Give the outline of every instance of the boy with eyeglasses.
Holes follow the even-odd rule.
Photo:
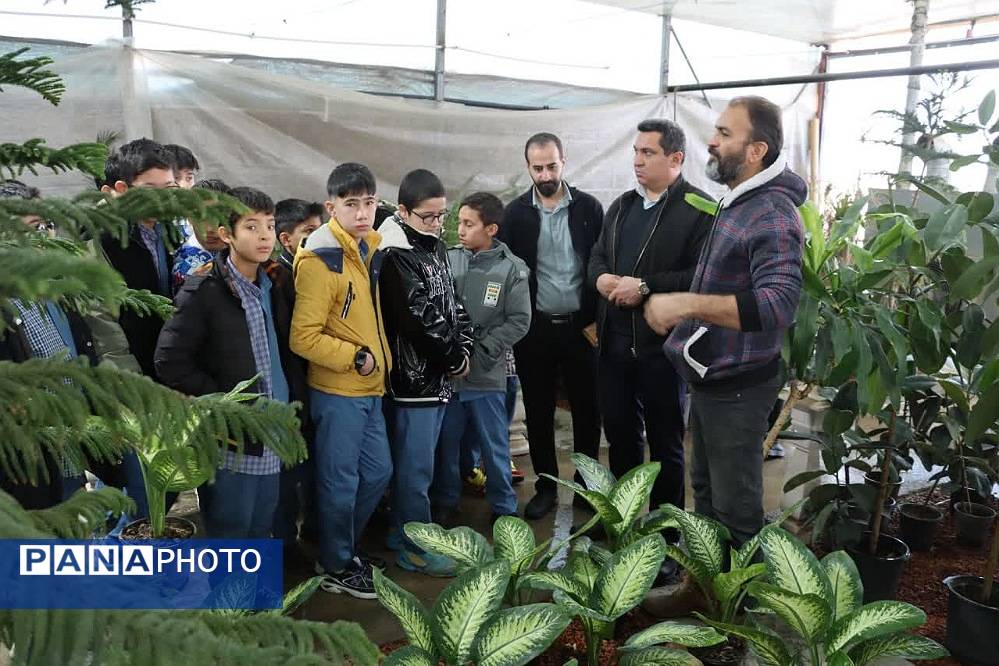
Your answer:
[[[444,188],[438,177],[423,168],[408,173],[400,184],[397,213],[380,226],[386,260],[379,282],[386,333],[395,363],[390,376],[386,414],[393,459],[392,503],[394,528],[389,534],[388,547],[400,551],[397,562],[400,567],[438,577],[454,576],[454,561],[422,550],[401,532],[407,522],[431,522],[429,491],[433,479],[436,447],[443,420],[445,407],[452,394],[450,379],[467,376],[471,351],[471,324],[455,296],[454,283],[440,232],[447,210]]]

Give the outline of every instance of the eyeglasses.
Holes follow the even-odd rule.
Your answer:
[[[441,210],[443,211],[428,213],[420,213],[416,211],[410,211],[412,215],[416,216],[425,224],[432,223],[436,221],[443,222],[448,214],[448,210]]]

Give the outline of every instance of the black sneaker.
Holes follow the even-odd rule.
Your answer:
[[[355,550],[356,558],[361,561],[361,563],[371,568],[385,571],[387,564],[386,560],[378,556],[370,554],[358,548]]]
[[[377,599],[377,594],[373,583],[373,579],[370,567],[363,564],[359,564],[356,561],[340,572],[325,574],[319,586],[326,592],[338,594],[345,593],[360,599]]]

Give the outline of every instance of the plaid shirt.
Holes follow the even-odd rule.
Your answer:
[[[270,281],[263,270],[258,269],[259,286],[250,281],[238,271],[230,256],[226,261],[232,284],[238,293],[243,308],[249,332],[256,367],[261,376],[258,382],[260,392],[268,397],[272,397],[272,380],[270,354],[268,345],[267,324],[263,306],[263,289],[270,289]],[[280,470],[280,458],[265,445],[261,456],[240,455],[230,450],[226,451],[223,467],[233,472],[255,475],[277,474]]]
[[[152,256],[158,276],[162,274],[163,270],[160,259],[158,244],[162,242],[159,233],[158,224],[152,230],[144,224],[139,224],[138,227],[142,241],[145,246],[149,251]]]
[[[53,320],[51,308],[59,308],[54,304],[25,303],[18,299],[10,299],[20,315],[20,325],[27,341],[33,358],[60,358],[68,361],[78,356],[72,340],[65,340]],[[78,476],[81,472],[65,456],[60,459],[63,477],[70,478]]]
[[[801,266],[804,230],[796,207],[805,201],[807,187],[803,180],[788,169],[782,156],[775,164],[735,188],[722,198],[717,216],[697,266],[690,289],[694,294],[735,294],[742,330],[735,330],[696,320],[685,320],[675,327],[664,345],[664,350],[681,376],[693,385],[708,385],[714,382],[724,383],[765,371],[779,359],[786,329],[793,324],[801,288]]]

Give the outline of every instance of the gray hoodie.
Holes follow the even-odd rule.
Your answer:
[[[524,262],[512,253],[504,243],[494,240],[492,248],[474,254],[460,246],[449,249],[448,254],[456,286],[456,294],[472,320],[474,342],[470,373],[466,378],[455,382],[455,391],[506,391],[506,350],[510,348],[526,334],[530,326],[531,308],[528,280],[529,270]]]

